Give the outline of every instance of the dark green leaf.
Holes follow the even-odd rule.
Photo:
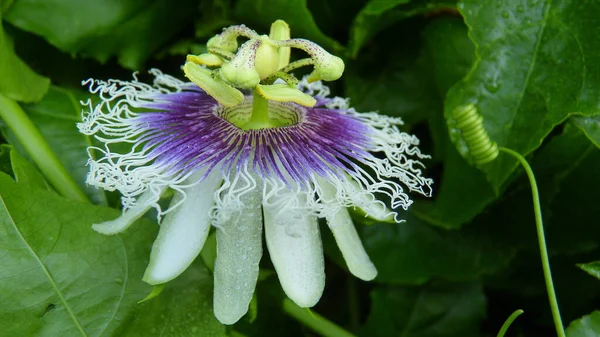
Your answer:
[[[198,43],[193,40],[180,40],[175,43],[160,51],[156,56],[156,58],[161,59],[167,56],[185,56],[189,54],[197,55],[208,52],[205,44]]]
[[[495,199],[496,195],[486,180],[485,174],[470,165],[458,152],[450,141],[446,126],[440,109],[436,108],[433,112],[440,112],[430,119],[433,137],[437,146],[435,153],[439,158],[443,158],[443,171],[440,181],[435,182],[437,194],[432,202],[424,201],[417,203],[414,207],[433,224],[450,229],[459,227],[468,222],[476,215],[483,210],[485,206]],[[427,26],[423,34],[426,53],[433,69],[433,78],[441,97],[445,96],[448,89],[465,75],[472,64],[474,48],[467,35],[467,29],[460,19],[452,18],[443,18],[433,21]]]
[[[324,33],[326,35],[336,39],[337,41],[344,42],[348,41],[349,29],[350,26],[355,17],[364,5],[365,1],[363,0],[330,0],[326,1],[316,0],[307,0],[308,7],[317,25]],[[338,55],[341,57],[344,55]]]
[[[573,112],[590,115],[598,112],[597,98],[600,94],[600,46],[595,29],[600,25],[600,4],[594,2],[568,1],[538,1],[525,3],[516,0],[484,3],[473,0],[465,0],[458,5],[470,30],[470,36],[476,46],[477,59],[471,72],[449,92],[445,106],[446,117],[450,120],[452,111],[459,106],[470,103],[476,104],[491,138],[501,146],[511,148],[526,155],[538,147],[554,126],[566,119]],[[493,187],[498,190],[517,166],[516,161],[508,156],[501,156],[489,166],[487,176]],[[468,156],[467,149],[461,144],[460,133],[453,130],[451,134],[461,154]]]
[[[132,323],[126,326],[119,332],[118,336],[129,337],[139,336],[144,337],[148,336],[175,337],[217,337],[226,336],[225,327],[218,322],[214,316],[212,309],[212,276],[198,259],[183,274],[173,281],[168,283],[160,295],[140,304]]]
[[[595,191],[600,188],[600,178],[594,173],[600,165],[600,150],[590,143],[583,133],[571,125],[566,125],[563,133],[550,141],[530,160],[539,188],[546,234],[549,250],[555,253],[572,253],[589,251],[599,246],[600,227],[590,225],[600,214],[595,193],[586,193],[582,187],[587,191]],[[523,174],[516,183],[516,188],[505,194],[505,198],[480,217],[476,219],[476,223],[482,225],[487,224],[491,235],[507,244],[526,247],[537,251],[531,191],[528,180]]]
[[[406,122],[410,124],[426,119],[432,111],[440,110],[441,102],[431,79],[428,67],[421,52],[421,42],[418,36],[411,36],[392,47],[384,46],[380,48],[374,48],[364,55],[362,60],[349,62],[344,79],[346,94],[351,100],[351,105],[359,111],[378,111],[384,114],[403,117]],[[422,28],[422,22],[411,22],[398,26],[398,29],[415,30]],[[392,35],[385,35],[380,38],[384,40]]]
[[[84,53],[92,55],[103,63],[114,55],[118,56],[119,63],[124,67],[131,69],[141,69],[144,63],[159,47],[167,42],[172,36],[176,34],[189,23],[197,12],[195,0],[177,1],[176,5],[171,0],[157,0],[152,3],[144,6],[142,10],[126,21],[113,28],[111,32],[95,40],[84,48]]]
[[[11,162],[11,158],[10,157],[13,150],[12,146],[4,144],[0,145],[0,172],[6,173],[8,175],[13,175]]]
[[[196,37],[203,39],[207,39],[220,32],[221,29],[235,23],[231,18],[232,5],[230,0],[209,0],[209,1],[200,1],[200,11],[201,15],[196,24],[195,33]]]
[[[600,215],[600,210],[597,206],[598,200],[594,191],[600,190],[600,178],[597,174],[597,169],[600,165],[600,150],[590,143],[583,133],[568,124],[562,136],[541,152],[539,156],[534,159],[534,169],[537,175],[546,180],[540,184],[540,195],[543,204],[549,205],[545,214],[548,220],[545,225],[550,249],[554,251],[572,253],[592,250],[600,245],[600,227],[593,225]]]
[[[490,236],[470,228],[465,228],[460,231],[447,231],[433,227],[411,215],[406,215],[406,223],[394,224],[379,224],[367,227],[363,226],[359,227],[362,233],[363,242],[368,253],[379,272],[376,281],[386,283],[415,284],[422,284],[434,277],[438,277],[451,280],[468,280],[476,278],[483,274],[490,273],[500,269],[506,267],[514,255],[514,249],[507,247]]]
[[[343,50],[343,46],[323,33],[316,24],[307,6],[306,0],[290,0],[286,1],[268,0],[259,1],[249,0],[239,0],[235,6],[235,15],[238,20],[259,31],[259,33],[268,33],[271,23],[278,19],[282,19],[290,25],[292,38],[305,38],[314,41],[335,54]]]
[[[103,62],[116,55],[123,66],[137,70],[149,56],[192,20],[197,10],[197,2],[190,0],[180,1],[175,4],[167,0],[156,0],[150,3],[142,0],[112,1],[96,1],[54,0],[50,2],[37,0],[24,0],[15,2],[5,17],[12,24],[22,29],[42,36],[61,50],[74,54],[79,53],[91,56]]]
[[[434,20],[430,20],[424,30],[422,35],[425,52],[430,61],[432,76],[441,97],[445,97],[449,89],[466,75],[472,66],[474,58],[474,47],[468,36],[468,30],[462,19],[458,17],[441,17]]]
[[[88,158],[87,148],[91,143],[91,138],[78,132],[76,124],[80,119],[82,107],[79,100],[87,100],[87,95],[80,91],[68,90],[57,87],[51,87],[46,96],[39,103],[23,106],[23,107],[56,154],[58,158],[75,180],[95,203],[106,204],[106,197],[103,191],[87,185],[85,181],[88,169],[86,165]],[[12,132],[7,132],[12,143],[18,145],[16,137],[11,136]]]
[[[464,284],[431,284],[417,288],[413,287],[377,287],[371,292],[372,304],[372,309],[365,326],[363,336],[376,337],[380,336],[417,337],[461,337],[478,336],[480,322],[485,316],[486,302],[481,285],[477,283],[468,283]]]
[[[597,337],[600,333],[600,311],[594,311],[594,312],[570,323],[566,331],[567,337]]]
[[[39,75],[29,68],[15,53],[13,43],[10,37],[6,35],[1,22],[3,14],[0,10],[0,75],[0,93],[12,99],[23,102],[34,102],[40,100],[48,89],[50,83],[49,79]]]
[[[592,276],[596,277],[596,278],[600,279],[600,261],[596,261],[592,262],[583,264],[578,264],[577,266]]]
[[[600,116],[595,116],[593,117],[572,117],[571,120],[575,126],[579,127],[586,135],[596,146],[600,148]]]
[[[9,176],[0,173],[0,288],[3,295],[3,304],[0,308],[0,320],[3,334],[10,336],[96,336],[103,334],[110,335],[121,324],[129,318],[139,300],[151,289],[140,280],[147,261],[151,243],[156,233],[156,228],[146,221],[135,225],[133,230],[122,236],[104,236],[94,232],[90,224],[115,218],[120,212],[111,209],[75,202],[28,185],[15,183]]]
[[[432,224],[448,229],[456,229],[469,222],[491,202],[498,197],[486,181],[485,174],[473,167],[457,152],[452,143],[448,141],[445,148],[444,169],[441,181],[436,182],[438,193],[433,201],[424,200],[420,201],[413,206],[422,217]]]
[[[410,4],[410,0],[395,0],[391,1],[379,0],[370,0],[359,13],[354,20],[350,29],[350,38],[348,46],[348,53],[350,58],[356,58],[360,50],[376,35],[399,21],[403,20],[412,16],[418,15],[444,8],[454,8],[456,0],[436,0],[416,1]],[[396,41],[396,39],[388,40],[391,47]],[[397,30],[395,34],[399,37],[405,34],[400,35]]]

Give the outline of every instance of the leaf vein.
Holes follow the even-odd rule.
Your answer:
[[[65,299],[63,295],[58,286],[52,277],[49,271],[36,253],[33,249],[28,243],[23,236],[21,232],[17,226],[2,196],[0,196],[0,201],[3,207],[6,211],[7,216],[10,218],[10,222],[16,233],[22,241],[27,248],[27,249],[38,263],[54,289],[57,295],[72,319],[74,323],[83,336],[88,337],[87,333],[86,333],[81,324],[75,315],[73,311]]]

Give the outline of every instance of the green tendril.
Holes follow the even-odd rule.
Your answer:
[[[530,166],[524,157],[511,149],[500,147],[499,150],[512,156],[519,161],[526,173],[530,182],[534,208],[538,241],[547,293],[552,313],[554,323],[557,334],[560,337],[566,337],[554,288],[545,237],[538,189],[534,174]]]
[[[456,122],[456,127],[461,130],[461,134],[476,165],[482,165],[493,161],[498,155],[498,148],[495,142],[491,140],[483,124],[483,117],[476,111],[478,110],[473,103],[467,105],[458,107],[452,111],[452,119]]]
[[[496,143],[491,140],[483,124],[483,117],[478,113],[477,108],[473,103],[455,108],[452,112],[452,116],[455,127],[459,129],[472,157],[475,164],[482,165],[493,161],[498,155],[500,151],[509,154],[518,160],[526,172],[530,182],[536,223],[537,236],[547,293],[557,334],[560,337],[565,337],[565,333],[554,288],[546,243],[539,197],[539,193],[534,174],[530,166],[524,157],[520,154],[508,148],[498,147]]]
[[[521,315],[524,311],[521,309],[517,309],[519,310],[514,311],[506,320],[499,331],[497,335],[497,337],[504,337],[504,336],[508,329],[517,317]]]

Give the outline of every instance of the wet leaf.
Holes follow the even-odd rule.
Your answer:
[[[600,4],[594,2],[568,1],[532,1],[525,3],[517,0],[483,3],[472,0],[464,0],[458,6],[469,28],[470,36],[476,46],[476,60],[469,74],[448,93],[445,108],[446,117],[450,120],[452,111],[460,105],[474,103],[484,118],[484,124],[491,138],[500,145],[513,149],[525,155],[539,147],[543,140],[555,126],[563,121],[572,113],[591,115],[599,112],[597,98],[600,94],[600,66],[599,57],[600,43],[596,37],[600,21]],[[487,176],[494,189],[498,190],[517,166],[517,162],[508,156],[501,156],[490,165]],[[469,156],[457,131],[451,129],[451,134],[462,156]]]

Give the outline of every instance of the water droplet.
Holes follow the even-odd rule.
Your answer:
[[[501,17],[508,18],[510,17],[510,13],[509,12],[505,10],[506,11],[503,11],[501,15],[503,16]]]
[[[517,8],[517,10],[519,13],[523,13],[524,11],[524,7],[521,5],[520,4]]]
[[[498,78],[499,77],[499,73],[497,72],[492,75],[492,76],[487,78],[484,82],[484,85],[487,90],[491,93],[495,93],[500,89],[501,85],[501,84]]]

